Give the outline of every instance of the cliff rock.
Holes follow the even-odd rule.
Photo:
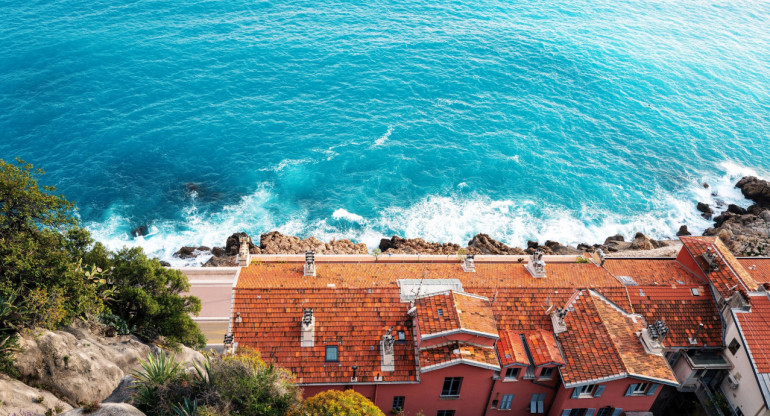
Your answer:
[[[482,234],[477,234],[467,243],[469,253],[474,248],[479,254],[498,255],[522,255],[526,253],[519,248],[510,247],[501,242],[495,240],[488,235],[481,233]]]
[[[87,413],[81,408],[74,409],[61,414],[68,416],[83,416],[87,415],[92,416],[144,416],[145,414],[129,404],[123,403],[102,403],[96,411],[89,413]]]
[[[452,243],[446,243],[426,242],[423,238],[407,239],[393,235],[390,239],[381,239],[379,247],[383,253],[402,254],[442,254],[449,255],[456,254],[461,249],[460,245]],[[475,251],[468,254],[477,254]]]
[[[366,245],[362,243],[354,243],[347,239],[335,240],[325,243],[314,237],[304,239],[294,236],[286,236],[277,231],[273,231],[261,235],[260,240],[260,250],[262,254],[303,254],[307,251],[313,251],[317,254],[368,254],[368,250]]]
[[[69,410],[73,407],[58,398],[50,392],[29,386],[17,380],[10,378],[4,374],[0,374],[0,415],[12,414],[21,410],[26,410],[39,414],[43,414],[48,410],[57,407],[63,410]]]
[[[770,206],[770,182],[759,179],[753,176],[749,176],[747,177],[743,177],[735,186],[740,189],[744,197],[755,202],[761,206]]]

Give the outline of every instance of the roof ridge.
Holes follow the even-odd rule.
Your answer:
[[[605,322],[603,317],[592,296],[588,296],[587,298],[591,299],[592,305],[596,311],[599,316],[599,320],[602,327],[606,333],[614,351],[619,360],[623,370],[623,374],[630,374],[629,369],[618,346],[612,336],[612,333]]]

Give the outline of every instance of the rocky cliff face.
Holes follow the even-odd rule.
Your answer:
[[[742,192],[745,197],[755,203],[745,209],[731,204],[727,209],[715,218],[715,226],[705,230],[704,235],[719,236],[736,256],[765,256],[770,255],[770,182],[750,176],[741,179],[736,185]]]

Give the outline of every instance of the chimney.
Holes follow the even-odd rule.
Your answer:
[[[301,347],[314,347],[315,319],[313,313],[313,308],[303,309],[303,316],[301,324]]]
[[[697,338],[704,326],[704,324],[703,323],[699,323],[699,325],[697,329],[695,334],[690,338],[688,338],[688,340],[691,345],[695,345],[699,343],[698,342]]]
[[[642,343],[645,349],[649,354],[662,355],[664,347],[663,345],[663,341],[669,330],[664,321],[658,320],[653,324],[648,326],[642,330],[641,335]]]
[[[308,250],[305,254],[304,276],[316,276],[316,271],[314,259],[314,252]]]
[[[381,372],[391,372],[395,370],[394,359],[394,346],[395,340],[392,334],[392,327],[390,327],[382,338],[380,343],[381,355]]]
[[[719,267],[716,261],[716,256],[711,247],[708,247],[706,251],[702,255],[702,257],[708,265],[709,269],[708,273],[716,271],[720,268]]]
[[[556,310],[551,313],[551,319],[555,334],[559,334],[567,331],[567,327],[564,319],[568,312],[566,308],[564,309],[560,308],[556,308]]]
[[[467,255],[462,265],[462,269],[466,272],[475,272],[475,270],[474,255]]]
[[[250,263],[250,237],[244,235],[239,237],[240,242],[239,251],[237,258],[237,262],[239,266],[243,267],[247,267]]]
[[[525,266],[532,276],[536,278],[542,278],[546,277],[546,272],[545,268],[546,264],[542,259],[542,251],[538,249],[530,257],[529,262]]]

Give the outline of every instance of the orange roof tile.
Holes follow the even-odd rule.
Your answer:
[[[613,343],[619,354],[626,373],[634,376],[654,379],[678,386],[677,380],[667,362],[665,358],[661,355],[648,354],[636,333],[645,328],[645,322],[630,315],[624,313],[597,297],[593,297],[594,303],[603,323],[606,327]]]
[[[495,370],[500,370],[500,365],[495,350],[491,347],[485,347],[459,342],[461,343],[450,343],[423,349],[420,350],[419,355],[421,371],[425,372],[458,364],[467,364]]]
[[[459,321],[460,328],[472,331],[498,336],[498,332],[492,308],[488,299],[484,297],[470,295],[466,293],[453,292],[452,294]]]
[[[770,258],[764,257],[766,258],[739,258],[738,261],[752,277],[757,282],[762,284],[766,283],[770,283]]]
[[[521,335],[515,331],[504,330],[499,332],[501,337],[497,344],[497,347],[501,363],[504,367],[514,365],[528,366],[531,364],[527,356]]]
[[[770,300],[766,294],[759,296],[752,296],[752,309],[750,313],[735,312],[735,314],[745,341],[747,350],[758,373],[770,373],[770,352],[768,348],[770,345]]]
[[[553,333],[543,330],[537,330],[525,334],[526,341],[533,358],[535,366],[539,366],[551,364],[564,365],[565,363],[555,339]]]
[[[758,285],[730,252],[724,244],[716,237],[680,237],[684,246],[698,264],[701,269],[706,275],[719,293],[726,299],[731,297],[733,293],[733,287],[744,294],[744,298],[749,302],[747,291],[753,291],[758,289]],[[715,260],[719,268],[712,272],[706,262],[701,256],[710,249],[716,256]]]
[[[700,285],[704,283],[702,280],[689,271],[677,261],[673,259],[618,259],[608,258],[605,262],[604,267],[615,276],[626,276],[630,277],[639,285],[657,285],[688,284]]]
[[[722,345],[721,328],[721,320],[710,287],[705,284],[698,285],[676,286],[628,286],[628,290],[635,312],[641,314],[649,324],[659,320],[664,321],[670,330],[663,343],[667,347],[672,348],[676,347],[693,348],[688,339],[695,335],[699,324],[703,323],[704,327],[698,336],[698,346],[707,345],[713,347]],[[700,296],[694,296],[691,289],[696,289]]]
[[[258,349],[266,361],[278,363],[295,374],[299,383],[348,383],[352,375],[351,365],[358,365],[357,376],[359,382],[372,382],[375,375],[382,375],[385,382],[392,381],[410,382],[417,381],[412,332],[404,323],[409,304],[400,302],[398,289],[306,289],[240,289],[235,289],[233,313],[241,313],[242,323],[233,323],[234,342]],[[394,327],[394,336],[399,331],[405,331],[405,342],[395,344],[395,371],[382,373],[380,365],[380,351],[379,342],[389,327]],[[315,319],[315,342],[313,347],[300,347],[301,328],[300,324],[304,308],[313,308]],[[339,362],[325,362],[325,349],[326,345],[337,345],[339,349]]]
[[[326,263],[316,260],[317,277],[303,277],[303,264],[299,262],[256,262],[241,270],[237,284],[238,288],[291,288],[324,287],[330,286],[356,288],[390,287],[396,285],[399,279],[457,279],[461,281],[466,292],[476,293],[475,288],[531,287],[536,288],[565,287],[609,287],[622,285],[609,272],[591,263],[551,263],[547,265],[548,277],[539,279],[532,277],[522,263],[492,263],[476,262],[475,273],[464,272],[459,262],[435,263],[388,263],[384,262],[370,263]]]

